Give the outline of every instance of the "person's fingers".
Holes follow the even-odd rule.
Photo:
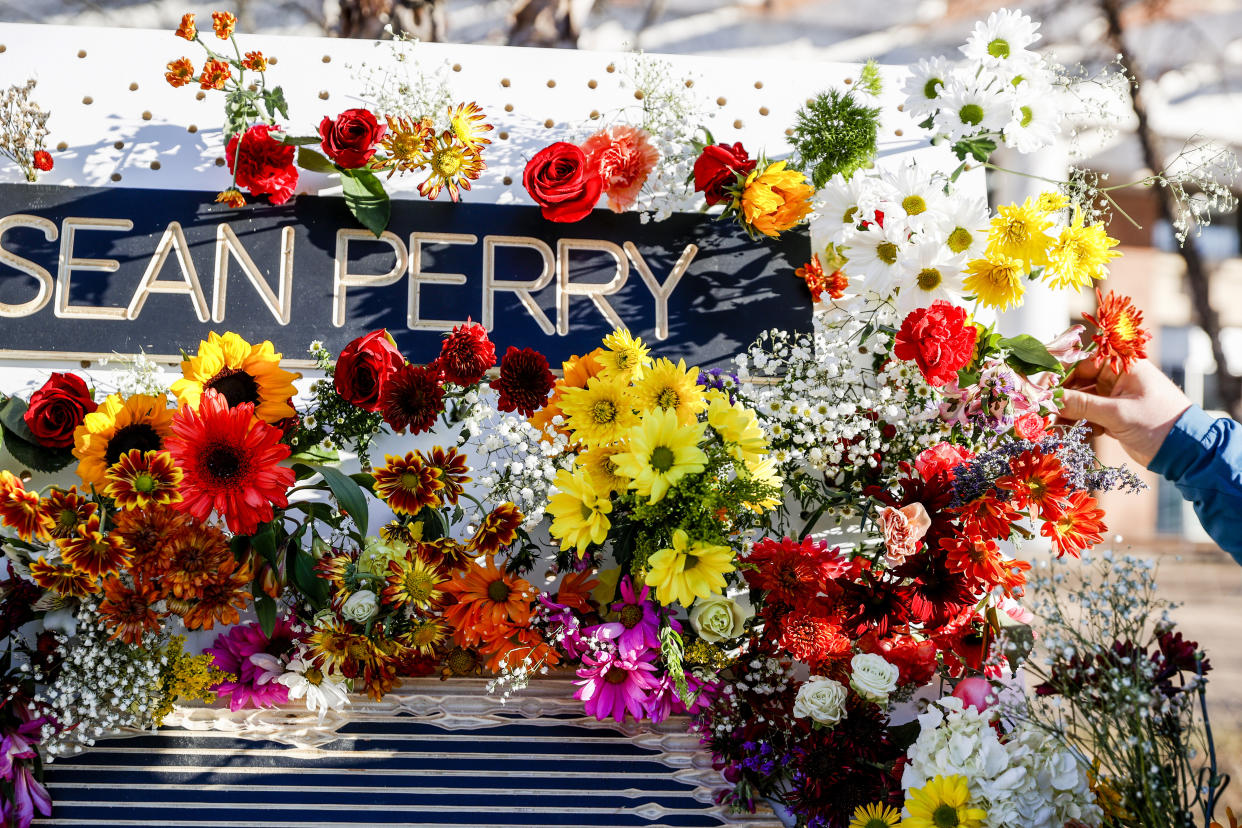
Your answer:
[[[1063,393],[1060,416],[1065,419],[1075,421],[1086,420],[1108,429],[1116,425],[1118,412],[1117,401],[1110,398],[1073,389],[1065,389]]]
[[[1067,387],[1078,387],[1094,384],[1100,372],[1100,368],[1092,358],[1089,357],[1078,362],[1069,373],[1065,383]]]

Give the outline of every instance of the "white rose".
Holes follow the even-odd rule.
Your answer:
[[[851,661],[852,673],[850,683],[854,690],[863,698],[881,705],[886,704],[889,696],[896,688],[900,672],[899,668],[876,654],[862,653],[854,656]]]
[[[847,688],[835,680],[820,676],[812,676],[798,690],[794,705],[794,715],[798,717],[808,717],[821,724],[831,726],[842,720],[846,714],[844,707],[848,694]]]
[[[376,594],[369,590],[359,590],[349,597],[345,602],[342,608],[342,613],[346,619],[360,624],[364,624],[375,616],[379,609],[379,603]]]
[[[696,600],[689,612],[689,621],[694,631],[706,642],[713,643],[739,636],[743,631],[746,620],[753,616],[753,611],[748,601],[744,604],[730,597],[716,595]]]

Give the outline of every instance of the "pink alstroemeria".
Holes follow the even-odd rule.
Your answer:
[[[5,825],[12,825],[18,828],[27,828],[32,824],[36,810],[43,816],[51,816],[52,803],[48,790],[34,777],[30,768],[24,764],[17,764],[13,777],[13,800],[4,811]]]

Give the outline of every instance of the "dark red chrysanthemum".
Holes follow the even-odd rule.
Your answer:
[[[445,336],[440,355],[436,361],[445,381],[464,387],[476,384],[495,363],[496,358],[494,345],[481,325],[467,321],[465,325],[454,327],[453,331]]]
[[[528,418],[545,405],[549,394],[555,384],[555,376],[550,372],[548,360],[539,352],[529,348],[520,349],[510,346],[501,361],[500,376],[489,384],[499,395],[498,408],[502,411],[510,412],[517,411]]]
[[[856,636],[874,628],[879,636],[887,635],[890,628],[906,623],[909,619],[911,590],[868,570],[862,570],[856,580],[839,579],[838,583],[842,590],[840,604],[844,612],[843,625],[846,631]]]
[[[396,432],[408,430],[414,435],[430,430],[434,426],[436,419],[444,409],[444,393],[439,369],[433,365],[424,366],[406,365],[391,376],[385,389],[381,402],[381,409],[385,422]]]
[[[964,573],[950,571],[942,555],[925,552],[908,558],[894,572],[898,577],[911,579],[909,608],[913,618],[921,622],[942,625],[976,600],[975,585]]]
[[[173,437],[166,439],[167,448],[185,475],[182,482],[183,500],[174,506],[201,521],[206,520],[213,510],[225,519],[230,531],[243,535],[253,534],[261,523],[273,519],[273,506],[287,506],[287,491],[295,479],[294,471],[278,464],[290,455],[290,447],[281,443],[281,431],[254,417],[254,405],[246,402],[230,408],[224,397],[214,391],[206,391],[197,410],[185,407],[178,411],[172,422]]]

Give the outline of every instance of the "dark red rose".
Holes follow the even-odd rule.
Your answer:
[[[52,448],[67,448],[74,444],[74,430],[81,425],[86,414],[96,411],[97,406],[85,382],[76,375],[56,372],[52,374],[46,383],[31,396],[28,407],[24,415],[24,421],[40,445]]]
[[[757,160],[750,159],[741,142],[730,144],[716,144],[707,146],[695,162],[693,169],[695,191],[704,193],[706,201],[709,206],[715,205],[730,198],[725,188],[733,183],[739,173],[747,175],[757,167]]]
[[[298,172],[294,162],[296,147],[278,142],[270,137],[270,133],[279,129],[269,124],[258,124],[251,127],[243,134],[232,136],[226,148],[226,158],[230,172],[236,171],[236,182],[239,187],[245,187],[253,195],[268,195],[272,204],[277,205],[284,204],[292,196],[298,180]]]
[[[54,164],[54,160],[50,153],[44,150],[39,150],[33,153],[33,164],[36,169],[45,172],[52,171]]]
[[[899,359],[915,361],[928,383],[935,387],[942,387],[957,377],[958,371],[970,363],[973,357],[978,332],[974,325],[968,323],[966,310],[944,300],[938,300],[929,307],[915,309],[904,320],[895,340],[894,355]]]
[[[464,387],[477,383],[496,362],[495,348],[482,325],[468,321],[466,325],[454,327],[453,331],[445,337],[440,355],[436,361],[445,381]]]
[[[320,124],[319,129],[323,151],[335,163],[345,169],[361,168],[372,158],[376,151],[375,145],[382,139],[387,130],[386,125],[380,124],[371,112],[361,107],[343,111],[335,121],[325,116]]]
[[[517,411],[528,418],[546,405],[547,397],[555,384],[555,377],[550,371],[547,359],[540,352],[527,348],[520,349],[510,346],[501,361],[500,376],[490,383],[490,387],[499,393],[498,409],[507,412]]]
[[[576,222],[587,216],[599,200],[603,187],[603,182],[596,168],[591,165],[580,147],[566,142],[557,142],[540,151],[526,165],[523,175],[523,185],[531,196],[541,207],[544,218],[556,222]]]
[[[374,412],[379,410],[386,386],[395,373],[406,363],[386,330],[380,329],[356,339],[345,347],[337,361],[333,385],[340,396],[361,409]]]
[[[955,475],[954,469],[958,466],[973,458],[974,454],[970,450],[943,442],[921,452],[915,459],[915,467],[919,474],[926,482],[942,476],[948,481],[952,481]]]
[[[386,385],[382,400],[382,411],[385,422],[397,433],[408,429],[411,434],[418,434],[429,430],[435,425],[436,419],[444,409],[444,393],[438,368],[433,365],[424,366],[406,365],[394,374]]]

